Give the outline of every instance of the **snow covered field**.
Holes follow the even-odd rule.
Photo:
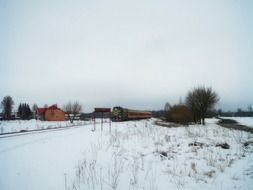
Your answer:
[[[154,125],[152,119],[148,121],[133,121],[117,123],[112,123],[111,132],[108,123],[104,125],[103,132],[98,124],[96,131],[92,131],[94,125],[91,124],[72,129],[5,138],[0,138],[0,190],[53,190],[92,189],[101,190],[118,189],[122,190],[137,189],[159,190],[176,189],[213,189],[217,190],[236,189],[253,189],[253,145],[243,146],[244,142],[253,140],[253,135],[245,132],[226,129],[215,124],[216,120],[209,119],[206,126],[195,125],[188,127],[167,128]],[[215,145],[226,142],[231,146],[228,150]],[[193,146],[188,145],[199,141]]]
[[[253,117],[222,117],[225,119],[231,119],[236,121],[242,125],[249,126],[247,127],[252,127],[253,129]]]
[[[3,133],[16,132],[33,130],[38,129],[47,129],[63,127],[71,126],[76,125],[84,125],[89,122],[79,121],[75,121],[74,124],[72,124],[68,121],[52,122],[47,121],[43,121],[32,119],[34,120],[18,120],[4,121],[0,121],[0,134]]]

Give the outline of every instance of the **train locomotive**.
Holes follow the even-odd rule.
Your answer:
[[[143,119],[147,119],[151,118],[151,112],[135,110],[128,109],[117,106],[118,107],[114,107],[112,111],[111,116],[112,121],[123,121],[134,120]]]

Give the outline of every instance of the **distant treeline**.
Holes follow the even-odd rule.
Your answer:
[[[253,111],[244,111],[240,109],[238,109],[238,110],[234,112],[230,111],[215,110],[209,111],[207,112],[206,116],[207,118],[218,117],[218,116],[223,117],[253,117]],[[156,111],[152,111],[152,116],[156,118],[162,118],[160,119],[166,118],[167,112],[168,111],[162,110],[158,110]]]
[[[238,111],[234,112],[228,111],[226,112],[220,111],[218,109],[217,114],[218,116],[227,117],[253,117],[253,111],[243,111],[239,109]]]

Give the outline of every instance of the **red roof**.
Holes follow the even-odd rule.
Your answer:
[[[37,108],[37,114],[43,114],[46,110],[46,108]]]
[[[59,109],[56,104],[53,105],[48,107],[47,109]]]
[[[60,110],[60,108],[58,108],[56,104],[55,104],[51,106],[50,106],[47,108],[37,108],[37,114],[40,114],[38,115],[43,114],[44,114],[46,110],[51,109],[49,110],[54,110],[59,109]]]
[[[95,112],[110,112],[112,110],[109,108],[95,108]]]

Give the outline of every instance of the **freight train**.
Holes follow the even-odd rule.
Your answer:
[[[114,107],[112,111],[111,116],[112,121],[123,121],[134,120],[143,119],[147,119],[151,118],[151,112],[144,111],[134,110],[124,108],[117,106],[119,107]]]

